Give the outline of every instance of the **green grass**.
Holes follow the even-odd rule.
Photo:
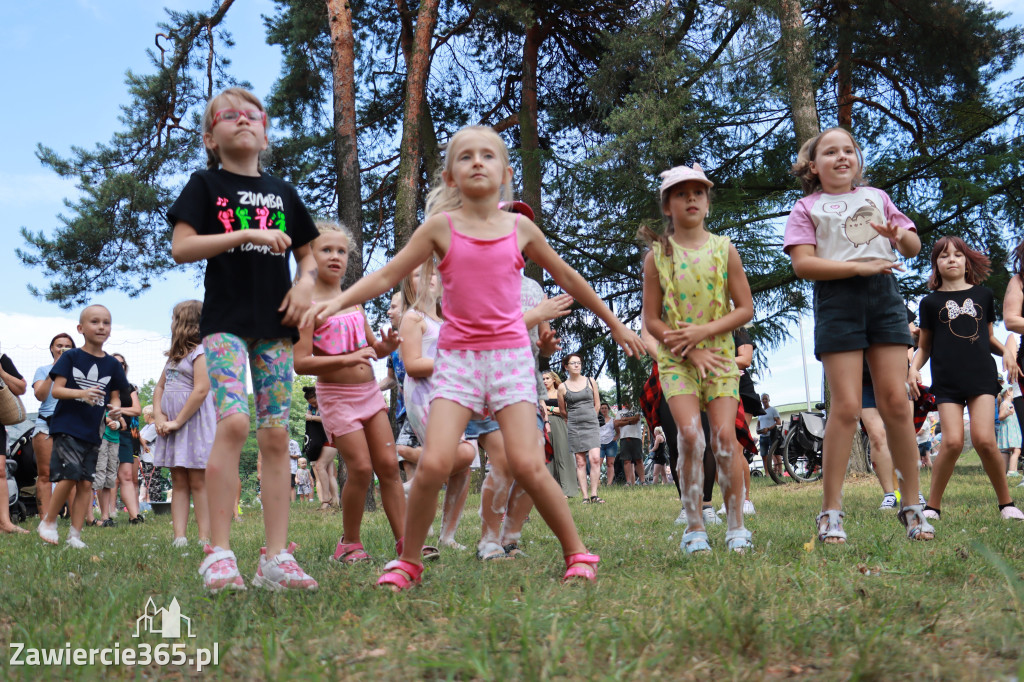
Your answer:
[[[527,559],[481,565],[471,552],[448,552],[425,572],[423,586],[402,596],[371,589],[384,563],[394,554],[382,511],[366,515],[363,539],[375,562],[346,568],[327,561],[340,532],[340,516],[294,507],[291,535],[301,546],[296,558],[321,583],[320,593],[280,595],[255,590],[212,597],[203,593],[196,569],[202,553],[197,544],[181,550],[170,547],[169,517],[151,517],[145,526],[85,530],[86,551],[43,546],[36,536],[0,536],[0,642],[23,642],[37,648],[132,646],[136,620],[150,596],[161,607],[176,597],[198,636],[186,643],[189,650],[219,643],[221,659],[203,675],[236,679],[575,679],[1010,679],[1021,674],[1024,527],[999,521],[993,493],[974,456],[966,456],[946,495],[936,542],[908,543],[894,514],[877,511],[881,493],[872,479],[850,480],[845,489],[847,546],[810,545],[821,486],[773,486],[768,479],[754,479],[757,515],[749,519],[757,550],[743,557],[723,551],[724,526],[710,529],[714,555],[688,558],[678,551],[681,529],[673,524],[678,508],[670,488],[602,489],[606,505],[570,504],[584,540],[602,559],[597,586],[560,586],[563,568],[558,545],[535,511],[523,534]],[[16,679],[193,678],[196,674],[180,668],[10,668],[6,649],[0,664],[0,677]],[[263,534],[259,512],[251,509],[233,529],[233,544],[245,575],[250,579]],[[457,539],[473,548],[479,533],[472,495]]]

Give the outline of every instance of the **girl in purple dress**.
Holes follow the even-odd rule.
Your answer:
[[[170,468],[173,493],[171,505],[175,547],[184,547],[187,542],[185,535],[188,520],[190,496],[193,504],[201,542],[207,542],[210,535],[209,516],[205,483],[205,473],[216,430],[217,420],[203,348],[200,343],[199,324],[203,303],[195,299],[176,304],[172,314],[172,340],[167,361],[153,394],[154,416],[158,435],[153,466]]]

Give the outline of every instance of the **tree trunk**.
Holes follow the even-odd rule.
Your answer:
[[[820,126],[816,102],[812,68],[813,60],[799,0],[780,0],[779,11],[782,56],[786,77],[789,100],[798,149],[808,140],[820,131]]]
[[[837,64],[838,88],[837,98],[838,112],[838,125],[848,129],[852,129],[852,111],[853,99],[852,76],[852,33],[849,27],[851,8],[849,2],[841,1],[838,4],[837,21],[838,29]]]
[[[548,31],[536,20],[526,32],[523,54],[521,88],[521,107],[519,113],[523,182],[522,198],[534,211],[536,224],[543,228],[542,205],[542,161],[539,143],[538,120],[538,68],[540,47]],[[543,274],[539,265],[531,262],[527,267],[526,274],[540,282]]]
[[[395,240],[398,247],[404,245],[419,222],[417,208],[419,193],[419,180],[422,156],[421,119],[425,111],[426,90],[431,64],[431,43],[438,16],[439,0],[423,0],[418,10],[414,29],[408,21],[410,13],[404,0],[395,0],[403,16],[402,45],[406,63],[406,87],[400,162],[397,181],[395,215]]]
[[[337,181],[338,215],[340,220],[352,233],[352,241],[344,286],[348,286],[363,275],[363,240],[360,174],[358,156],[358,144],[356,128],[354,36],[351,5],[345,0],[326,0],[332,45],[331,53]]]

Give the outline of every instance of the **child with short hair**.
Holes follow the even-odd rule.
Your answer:
[[[297,464],[296,481],[296,488],[299,499],[310,503],[313,502],[311,471],[308,468],[308,460],[304,457],[300,457]]]
[[[72,489],[77,490],[71,513],[71,528],[66,542],[69,547],[85,548],[81,533],[86,513],[92,501],[92,479],[96,469],[100,443],[100,427],[105,417],[114,420],[120,417],[120,391],[129,389],[127,378],[119,362],[102,349],[110,334],[111,318],[109,310],[101,305],[90,305],[81,312],[78,328],[85,340],[81,348],[74,348],[65,352],[58,358],[50,372],[53,382],[52,395],[58,401],[50,422],[50,431],[53,442],[50,478],[56,483],[47,508],[38,528],[39,535],[47,543],[58,544],[57,518]]]
[[[294,187],[261,171],[260,154],[268,145],[266,112],[257,97],[243,88],[229,88],[210,99],[202,118],[203,140],[208,156],[208,170],[195,172],[167,214],[173,229],[172,255],[178,264],[206,260],[204,303],[200,327],[218,419],[216,434],[206,473],[212,539],[199,570],[207,590],[246,589],[229,542],[239,482],[239,456],[249,434],[250,420],[244,373],[248,359],[255,394],[257,441],[265,457],[262,496],[267,546],[261,550],[253,585],[273,590],[315,590],[319,585],[299,567],[287,542],[290,489],[288,432],[292,379],[292,344],[299,338],[296,325],[309,306],[316,275],[316,265],[308,245],[319,233]],[[294,252],[299,276],[293,287],[287,257]]]

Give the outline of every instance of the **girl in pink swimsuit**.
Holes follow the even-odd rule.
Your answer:
[[[445,322],[440,331],[434,373],[435,385],[422,457],[409,496],[406,524],[407,543],[398,560],[387,564],[378,584],[398,591],[420,583],[424,566],[416,547],[426,536],[436,512],[437,493],[451,474],[460,439],[473,413],[489,407],[500,425],[511,475],[534,501],[538,511],[561,543],[566,568],[563,581],[578,579],[594,581],[599,557],[588,552],[576,529],[566,499],[545,466],[536,412],[537,390],[533,370],[533,358],[520,304],[522,253],[549,271],[555,282],[606,323],[614,340],[631,356],[645,351],[640,337],[618,320],[584,279],[557,255],[531,219],[500,210],[498,201],[511,199],[512,170],[504,140],[491,128],[470,126],[453,135],[448,145],[440,181],[428,195],[425,222],[416,229],[406,246],[383,268],[368,275],[333,300],[312,306],[305,319],[319,319],[391,290],[402,277],[437,255],[444,293],[442,300]]]
[[[404,534],[405,498],[399,474],[395,445],[385,403],[375,380],[371,363],[375,359],[384,358],[398,346],[399,338],[396,330],[390,329],[380,341],[376,338],[360,306],[355,306],[332,316],[316,327],[304,325],[294,349],[295,373],[318,376],[316,392],[325,432],[346,463],[348,475],[341,494],[343,532],[332,558],[347,564],[368,561],[370,557],[361,541],[360,530],[366,496],[375,472],[379,480],[383,507],[398,545]],[[325,300],[337,295],[348,263],[350,234],[337,223],[317,222],[320,236],[311,244],[318,270],[313,299]]]

